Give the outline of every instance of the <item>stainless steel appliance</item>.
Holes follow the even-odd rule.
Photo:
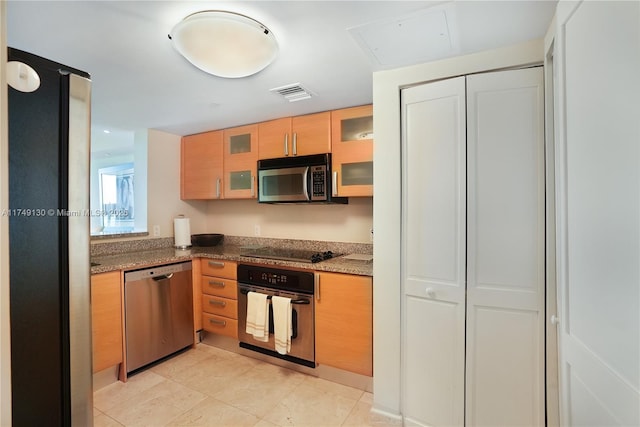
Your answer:
[[[333,197],[334,190],[332,184],[331,161],[331,153],[323,154],[258,160],[258,201],[262,203],[310,203],[314,202],[329,203],[347,203],[349,199],[342,197]]]
[[[12,425],[17,426],[46,425],[67,426],[71,425],[84,426],[93,424],[92,356],[91,335],[89,213],[89,176],[91,81],[88,73],[9,47],[7,68],[8,94],[8,160],[9,201],[2,214],[9,217],[10,315],[11,359],[11,393]]]
[[[125,318],[126,338],[127,372],[132,372],[192,345],[194,341],[192,283],[192,262],[188,261],[180,263],[127,272],[125,274]]]
[[[238,292],[238,335],[241,347],[310,367],[315,368],[314,307],[314,289],[315,285],[314,274],[309,272],[279,269],[261,266],[239,264],[237,268]],[[246,333],[247,301],[247,294],[252,291],[265,294],[269,297],[276,295],[291,298],[292,308],[292,328],[291,351],[286,355],[282,355],[276,352],[273,331],[273,312],[269,303],[269,342],[262,342],[254,339],[252,335]]]
[[[241,251],[241,255],[249,257],[269,259],[274,259],[291,261],[309,263],[315,263],[335,257],[340,255],[335,254],[331,251],[327,251],[321,252],[312,250],[267,247],[258,247],[256,248],[248,248]]]

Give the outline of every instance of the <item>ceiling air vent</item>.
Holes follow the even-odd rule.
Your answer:
[[[306,89],[299,83],[295,83],[275,88],[269,90],[280,95],[290,102],[292,102],[311,98],[312,93]]]

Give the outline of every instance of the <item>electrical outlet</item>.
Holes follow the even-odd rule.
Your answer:
[[[257,237],[261,236],[261,229],[260,225],[256,224],[254,226],[254,236]]]
[[[153,228],[153,236],[155,237],[159,237],[160,235],[160,226],[158,225],[154,225]]]
[[[369,238],[370,242],[373,242],[374,240],[373,232],[373,228],[371,228],[369,234]]]

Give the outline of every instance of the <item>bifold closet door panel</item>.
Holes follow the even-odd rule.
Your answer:
[[[403,414],[407,425],[452,426],[464,424],[465,247],[465,78],[461,77],[402,90],[403,150],[403,255],[402,259],[403,287]]]
[[[467,272],[466,375],[466,425],[543,425],[545,421],[544,410],[544,291],[545,279],[544,166],[543,73],[540,67],[467,76]]]

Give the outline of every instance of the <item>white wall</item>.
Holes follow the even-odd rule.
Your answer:
[[[443,78],[478,72],[525,65],[542,63],[544,52],[542,40],[535,40],[523,44],[414,66],[374,73],[373,82],[374,128],[377,142],[374,147],[374,196],[373,211],[375,232],[374,237],[374,349],[374,410],[390,416],[398,416],[401,412],[400,389],[400,376],[401,296],[400,292],[401,274],[400,270],[401,192],[401,139],[400,88]]]
[[[134,227],[135,231],[149,231],[147,220],[148,208],[148,200],[147,196],[148,192],[148,146],[149,130],[139,130],[134,133],[134,143],[133,158],[135,171],[134,180],[134,208],[135,212]]]
[[[147,176],[147,224],[150,236],[153,237],[153,227],[157,224],[160,228],[160,237],[174,237],[173,220],[176,216],[181,214],[190,218],[191,234],[206,232],[206,202],[200,201],[181,201],[180,196],[180,136],[152,129],[148,131]]]
[[[329,205],[315,204],[311,205],[287,204],[282,205],[260,204],[255,200],[225,200],[209,202],[207,213],[207,232],[220,233],[237,236],[255,236],[255,226],[259,227],[261,237],[363,243],[370,243],[370,231],[373,221],[373,204],[371,196],[364,198],[350,198],[348,205]]]
[[[3,215],[0,218],[0,426],[11,426],[11,380],[10,355],[9,276],[9,248],[8,217]],[[6,2],[2,1],[0,5],[0,209],[8,208],[8,127],[7,104],[6,64],[7,56],[6,31]]]

